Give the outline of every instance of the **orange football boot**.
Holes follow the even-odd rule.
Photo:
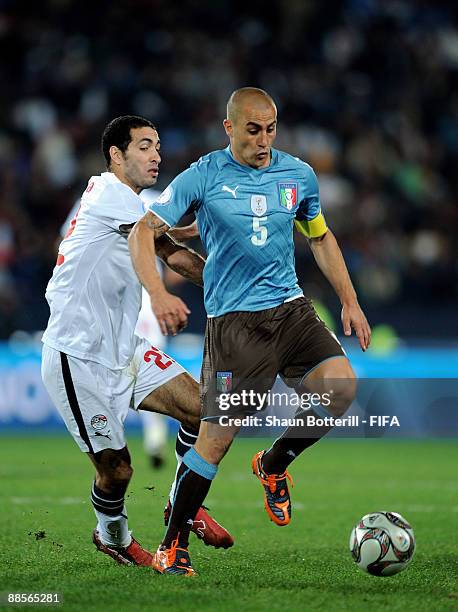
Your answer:
[[[291,501],[288,486],[288,480],[294,487],[292,479],[287,470],[282,474],[266,474],[262,467],[262,458],[266,451],[264,450],[256,453],[252,460],[252,466],[253,474],[258,478],[262,485],[264,490],[264,503],[266,511],[272,521],[279,526],[283,526],[288,525],[291,519]]]
[[[171,547],[167,549],[160,545],[153,559],[153,568],[158,572],[162,574],[193,576],[197,575],[195,571],[192,567],[190,557],[187,549],[178,547],[178,538],[173,541]]]

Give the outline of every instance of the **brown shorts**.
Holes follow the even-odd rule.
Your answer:
[[[304,296],[276,307],[256,312],[234,312],[218,317],[208,319],[206,331],[203,362],[201,376],[201,396],[202,418],[214,418],[221,415],[217,397],[223,393],[240,393],[244,390],[251,390],[261,393],[271,389],[278,374],[289,387],[297,387],[306,374],[323,361],[330,358],[345,356],[343,349],[334,335],[319,318],[310,301]],[[236,412],[247,414],[260,409],[253,405],[251,411],[244,406]]]

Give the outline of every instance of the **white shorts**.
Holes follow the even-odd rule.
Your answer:
[[[137,346],[132,361],[129,366],[121,370],[111,370],[98,363],[69,356],[44,344],[42,355],[42,377],[47,391],[73,437],[82,451],[93,453],[106,449],[118,450],[126,446],[124,423],[129,408],[136,410],[146,396],[175,377],[186,372],[184,368],[160,350],[153,347],[147,340],[137,337]]]

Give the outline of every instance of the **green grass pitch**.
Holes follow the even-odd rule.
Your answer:
[[[190,549],[192,561],[200,576],[191,579],[159,576],[146,568],[121,567],[94,548],[90,540],[95,519],[88,499],[92,473],[91,465],[69,437],[0,437],[2,532],[0,552],[0,592],[62,592],[65,610],[126,610],[223,611],[304,610],[433,611],[458,609],[458,490],[456,441],[322,440],[295,462],[291,470],[296,486],[292,489],[293,517],[290,526],[279,528],[270,522],[262,506],[262,490],[250,470],[251,455],[265,444],[258,440],[237,440],[224,461],[207,500],[214,516],[232,531],[237,544],[228,551],[208,549],[193,536]],[[399,511],[413,524],[418,546],[412,565],[401,575],[379,579],[362,573],[351,560],[348,544],[350,530],[363,514],[380,509]],[[163,532],[162,511],[174,469],[172,442],[169,451],[170,460],[163,471],[153,472],[147,465],[138,437],[129,442],[135,470],[127,501],[130,525],[137,539],[149,548],[156,548]]]

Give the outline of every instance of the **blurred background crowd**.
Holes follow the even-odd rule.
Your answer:
[[[0,339],[6,339],[17,329],[34,332],[45,328],[49,311],[43,294],[55,262],[55,246],[61,225],[91,176],[105,170],[99,144],[104,125],[120,114],[139,114],[150,118],[159,128],[163,152],[159,188],[204,153],[227,145],[222,125],[227,97],[236,88],[249,85],[265,88],[277,101],[279,112],[277,147],[307,160],[318,174],[324,213],[342,248],[363,305],[372,323],[390,323],[403,338],[438,338],[444,340],[457,335],[457,262],[456,255],[458,175],[458,26],[452,3],[422,0],[288,0],[243,2],[226,0],[120,0],[90,4],[67,0],[43,0],[39,3],[0,1],[0,270]],[[305,241],[298,236],[297,272],[305,293],[323,302],[337,318],[338,302],[314,264]],[[172,290],[184,297],[192,308],[191,331],[203,332],[205,321],[200,291],[168,275]]]

